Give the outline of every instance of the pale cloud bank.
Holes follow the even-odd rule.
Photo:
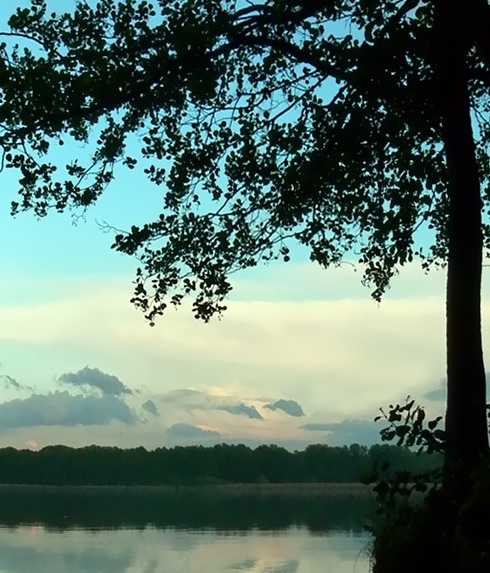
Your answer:
[[[333,423],[308,423],[299,427],[310,432],[327,433],[326,441],[331,445],[349,445],[355,443],[359,443],[362,445],[370,445],[380,442],[380,431],[386,424],[363,420],[352,420],[346,419],[341,422]]]
[[[236,300],[242,291],[245,299],[248,283],[242,281],[222,320],[206,325],[197,322],[185,306],[177,312],[169,311],[152,330],[129,303],[131,277],[78,281],[72,286],[66,284],[59,300],[0,307],[0,345],[14,346],[9,371],[40,391],[51,391],[53,371],[81,374],[75,366],[94,362],[119,380],[137,380],[154,394],[168,392],[184,385],[197,388],[219,387],[224,395],[262,395],[294,397],[305,411],[313,414],[320,408],[340,417],[364,415],[376,411],[379,406],[415,391],[427,392],[427,384],[439,378],[445,367],[444,336],[444,288],[437,297],[431,279],[428,297],[389,298],[380,305],[374,303],[364,289],[361,298],[330,300],[281,300],[281,289],[274,290],[276,300]],[[299,265],[283,268],[283,279],[308,293],[310,282],[322,284],[320,277],[330,277],[330,271],[321,272]],[[261,416],[264,411],[243,399],[244,404],[256,407]],[[490,316],[489,309],[484,306],[484,316]],[[358,278],[349,270],[350,281]],[[428,277],[420,276],[421,284]],[[83,383],[80,376],[74,381]]]
[[[131,295],[130,276],[43,283],[43,290],[55,289],[57,296],[35,299],[36,282],[25,280],[14,286],[20,294],[27,284],[31,290],[30,303],[0,306],[0,354],[8,357],[7,369],[13,381],[22,381],[22,386],[36,388],[36,395],[53,396],[60,380],[64,388],[84,394],[83,398],[118,400],[121,415],[112,417],[97,428],[97,440],[124,443],[163,444],[168,429],[179,422],[217,433],[225,440],[309,443],[349,436],[371,431],[369,426],[354,423],[373,419],[381,406],[402,400],[410,393],[420,403],[425,399],[437,405],[430,393],[445,370],[444,327],[444,276],[438,272],[427,277],[412,268],[395,280],[395,286],[381,305],[374,304],[366,290],[337,292],[337,298],[328,298],[326,288],[333,280],[340,289],[346,276],[294,264],[281,270],[280,280],[258,281],[240,279],[223,319],[206,325],[196,322],[187,308],[168,312],[152,330],[128,302]],[[0,380],[0,402],[9,403],[19,390],[8,378]],[[487,336],[490,322],[490,307],[484,286],[483,323]],[[307,428],[308,424],[340,424],[325,430]],[[301,416],[304,428],[290,422]],[[350,268],[348,281],[358,280]],[[135,420],[127,434],[129,417]],[[399,292],[412,294],[394,296],[398,284]],[[84,363],[98,366],[79,369]]]

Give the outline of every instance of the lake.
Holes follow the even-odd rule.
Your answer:
[[[302,495],[270,493],[220,493],[196,490],[163,492],[127,490],[121,491],[95,489],[91,491],[57,488],[50,491],[26,489],[0,493],[0,573],[164,573],[222,573],[226,572],[275,573],[369,573],[368,538],[362,524],[370,514],[370,500],[367,496],[349,493]]]

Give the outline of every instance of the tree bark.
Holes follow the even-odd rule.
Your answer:
[[[482,208],[478,167],[471,121],[467,61],[471,40],[469,21],[465,23],[465,17],[471,10],[471,4],[463,0],[456,1],[438,0],[435,4],[435,36],[437,44],[437,86],[436,95],[442,114],[442,128],[448,175],[448,215],[447,226],[448,252],[446,318],[447,366],[447,398],[446,421],[447,448],[445,462],[445,481],[462,486],[488,453],[488,439],[486,421],[486,387],[481,334]]]

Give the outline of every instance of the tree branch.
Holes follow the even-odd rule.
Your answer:
[[[473,0],[474,8],[472,15],[470,26],[472,29],[473,39],[479,54],[486,64],[487,71],[486,75],[490,74],[490,6],[486,0]],[[490,87],[490,80],[487,76],[485,80],[488,87]]]

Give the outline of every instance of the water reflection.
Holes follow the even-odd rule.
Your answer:
[[[367,573],[369,569],[365,549],[369,541],[362,524],[370,514],[371,502],[368,495],[307,496],[246,494],[232,495],[203,490],[157,490],[53,489],[44,491],[38,488],[0,488],[0,573],[160,573],[215,573],[234,572],[257,573],[315,573],[319,571],[341,573]]]
[[[51,529],[60,531],[75,527],[112,529],[121,528],[144,528],[150,525],[159,528],[174,527],[184,529],[195,529],[210,528],[223,531],[280,530],[302,526],[313,532],[325,533],[330,531],[343,530],[362,533],[364,521],[371,511],[371,498],[365,494],[299,496],[291,495],[224,494],[216,491],[198,490],[165,490],[127,489],[118,490],[98,488],[90,489],[81,488],[63,489],[8,488],[0,490],[0,524],[11,525],[41,523]]]
[[[95,530],[75,529],[63,531],[51,531],[41,525],[12,527],[0,529],[0,572],[5,573],[45,572],[56,573],[66,572],[75,573],[219,573],[240,571],[254,573],[312,573],[322,571],[340,573],[367,573],[369,569],[365,551],[367,536],[338,531],[328,536],[312,535],[304,528],[292,527],[287,530],[266,532],[257,530],[220,532],[207,530],[161,529],[148,527],[143,529]]]

